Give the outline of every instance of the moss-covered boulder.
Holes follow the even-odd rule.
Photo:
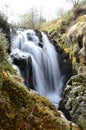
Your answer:
[[[49,101],[43,97],[38,95],[37,94],[30,91],[24,86],[17,81],[14,80],[13,76],[8,73],[2,72],[0,70],[0,129],[3,130],[41,130],[80,130],[80,128],[76,125],[71,122],[68,121],[64,118],[61,115]]]
[[[76,123],[80,126],[82,130],[86,130],[86,76],[80,75],[76,75],[78,76],[73,76],[68,82],[66,87],[64,91],[62,103],[63,107],[66,107],[64,108],[68,111],[72,121]]]

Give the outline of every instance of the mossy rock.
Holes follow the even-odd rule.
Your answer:
[[[81,15],[83,16],[79,16],[77,19],[77,22],[86,22],[86,15]]]
[[[74,76],[67,82],[67,86],[64,91],[62,103],[63,103],[63,107],[65,107],[67,111],[68,111],[71,118],[73,122],[74,122],[80,126],[82,130],[86,130],[86,96],[85,98],[86,90],[86,76],[84,75],[78,75]]]
[[[61,117],[61,115],[49,101],[45,98],[31,91],[30,91],[24,86],[20,83],[14,80],[13,76],[8,73],[2,72],[0,70],[0,130],[38,130],[76,130],[80,130],[79,127],[71,122],[67,121],[66,119]]]

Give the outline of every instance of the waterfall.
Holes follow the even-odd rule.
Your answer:
[[[33,83],[35,90],[39,92],[42,95],[48,98],[52,102],[57,105],[58,108],[58,102],[59,102],[61,98],[62,86],[62,79],[59,67],[58,60],[58,55],[52,43],[51,44],[47,36],[44,32],[41,32],[41,38],[37,35],[35,31],[31,30],[26,30],[24,31],[17,31],[17,36],[12,40],[11,51],[11,55],[15,55],[20,58],[20,57],[26,59],[26,64],[27,62],[26,69],[29,67],[28,64],[28,57],[30,56],[32,60],[32,69],[33,73],[32,80],[33,78]],[[28,78],[28,77],[28,73],[26,77]],[[27,80],[27,85],[28,83],[28,79]]]

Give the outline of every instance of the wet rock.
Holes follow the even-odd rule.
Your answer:
[[[41,30],[40,32],[37,28],[35,31],[36,34],[39,38],[40,42],[42,42],[42,37]]]
[[[13,64],[17,65],[19,68],[21,74],[24,80],[24,84],[29,88],[30,87],[32,89],[34,89],[32,78],[33,74],[32,69],[32,60],[30,56],[28,54],[26,58],[26,55],[22,53],[22,57],[20,57],[19,53],[15,52],[16,53],[11,53],[11,55],[10,55],[12,59]]]

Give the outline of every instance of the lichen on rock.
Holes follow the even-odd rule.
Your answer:
[[[82,130],[86,130],[86,76],[84,75],[79,75],[75,76],[71,77],[71,78],[67,83],[67,85],[64,91],[62,103],[63,103],[63,105],[69,113],[70,116],[72,121],[76,123],[80,126]]]

